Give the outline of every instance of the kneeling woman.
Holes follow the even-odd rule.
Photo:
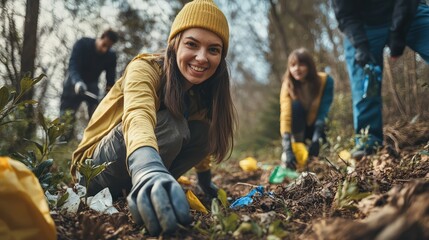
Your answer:
[[[141,54],[134,58],[128,65],[123,75],[115,84],[96,109],[84,133],[82,141],[73,155],[72,174],[75,175],[78,164],[88,158],[92,158],[95,164],[111,162],[107,169],[91,181],[88,191],[91,196],[108,186],[114,198],[129,192],[127,201],[134,220],[139,224],[144,223],[150,234],[155,235],[171,232],[177,229],[178,224],[185,225],[190,223],[189,206],[184,193],[176,179],[193,167],[197,167],[199,184],[206,193],[214,197],[218,191],[212,182],[209,164],[210,155],[218,162],[224,160],[232,148],[235,123],[234,109],[230,93],[230,81],[225,58],[228,50],[229,30],[225,16],[211,0],[196,0],[185,5],[176,17],[172,25],[165,54]]]
[[[318,73],[313,59],[309,52],[303,48],[295,50],[289,55],[287,69],[283,79],[280,97],[281,114],[280,117],[280,130],[282,137],[283,152],[281,157],[282,165],[292,169],[296,169],[296,158],[292,150],[292,137],[295,142],[304,142],[308,138],[311,142],[309,149],[309,156],[318,156],[320,145],[319,140],[325,140],[325,121],[328,115],[333,98],[333,91],[334,83],[332,78],[325,73],[321,72]]]

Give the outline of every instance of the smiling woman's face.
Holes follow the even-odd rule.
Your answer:
[[[221,38],[211,31],[199,28],[192,28],[184,31],[181,35],[181,37],[177,51],[177,64],[181,73],[187,81],[186,88],[189,88],[193,85],[202,83],[211,77],[215,72],[221,61],[223,44]]]
[[[300,63],[297,59],[293,59],[295,60],[290,61],[289,65],[290,71],[290,73],[295,80],[300,81],[304,81],[306,78],[309,70],[307,65],[304,63]]]

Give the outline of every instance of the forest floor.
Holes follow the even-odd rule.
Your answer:
[[[216,169],[213,179],[216,184],[225,191],[232,201],[245,195],[257,186],[263,186],[263,194],[254,195],[252,204],[235,209],[221,206],[215,215],[208,201],[203,201],[209,210],[208,214],[190,210],[194,220],[190,226],[182,229],[172,235],[159,237],[159,239],[429,239],[429,126],[425,124],[396,124],[385,127],[386,142],[391,146],[383,148],[375,155],[363,159],[358,162],[327,158],[315,160],[309,163],[305,173],[295,180],[286,180],[280,184],[269,184],[270,168],[263,168],[250,172],[244,172],[238,165],[238,161],[231,161],[227,168]],[[136,226],[133,222],[123,197],[113,204],[120,212],[112,215],[102,214],[82,208],[77,214],[67,214],[51,212],[57,227],[58,239],[152,239],[141,226]],[[188,174],[191,184],[181,186],[185,189],[191,189],[199,198],[204,199],[197,189],[195,175]]]

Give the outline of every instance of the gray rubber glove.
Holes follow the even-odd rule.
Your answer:
[[[130,193],[127,198],[128,205],[134,221],[138,224],[144,224],[150,235],[155,236],[161,233],[171,233],[177,230],[178,224],[187,225],[191,223],[191,218],[189,213],[190,207],[184,192],[180,185],[168,171],[165,167],[158,152],[154,149],[150,147],[141,147],[133,152],[128,159],[128,168],[132,178],[132,188]]]
[[[291,139],[291,134],[289,133],[285,133],[282,137],[282,141],[283,151],[281,157],[281,161],[284,167],[290,168],[291,169],[296,170],[296,158],[292,150]]]
[[[211,180],[211,170],[207,170],[207,171],[197,173],[199,187],[201,188],[206,195],[206,196],[210,198],[210,199],[217,198],[218,188]]]
[[[310,146],[309,149],[309,155],[312,156],[317,157],[319,154],[320,146],[320,142],[319,142],[322,137],[324,130],[324,122],[322,121],[317,121],[315,124],[314,132],[312,137],[312,141]]]
[[[75,93],[78,95],[84,95],[85,91],[87,91],[87,85],[83,82],[82,81],[78,81],[74,86]]]

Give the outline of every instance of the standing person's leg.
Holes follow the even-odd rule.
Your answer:
[[[116,198],[123,195],[123,193],[128,193],[132,187],[131,178],[128,172],[126,161],[126,149],[121,122],[113,130],[101,140],[93,154],[94,164],[99,165],[107,162],[111,162],[109,166],[100,174],[91,181],[88,191],[88,195],[94,195],[106,187],[108,187],[113,197]],[[158,146],[160,155],[163,162],[167,169],[179,153],[184,143],[188,141],[189,137],[189,130],[185,119],[175,119],[166,109],[157,113],[157,125],[155,131],[156,136],[158,140]]]
[[[421,4],[418,9],[417,13],[410,27],[409,31],[407,35],[407,45],[416,52],[429,64],[429,6]]]
[[[305,110],[301,103],[297,100],[292,101],[292,134],[295,142],[305,142],[305,138],[306,132],[305,134],[306,126],[306,121],[307,123],[306,117],[307,115]]]
[[[82,102],[82,98],[78,97],[79,96],[71,97],[67,97],[63,95],[61,96],[60,105],[60,115],[61,119],[65,124],[65,130],[60,140],[64,141],[68,141],[73,138],[74,130],[74,126],[76,122],[76,113],[79,107]]]
[[[375,96],[370,96],[364,97],[365,92],[364,87],[364,83],[365,75],[363,67],[356,63],[354,58],[356,50],[348,39],[344,37],[344,45],[346,61],[349,75],[352,95],[353,109],[353,115],[355,134],[361,134],[361,131],[369,127],[368,138],[356,137],[356,147],[354,150],[354,158],[360,158],[364,155],[373,153],[376,146],[381,146],[383,142],[382,121],[382,109],[381,86],[372,86],[377,88],[381,91],[376,92]],[[368,39],[370,46],[370,50],[377,62],[376,64],[382,68],[383,64],[383,50],[387,40],[388,34],[388,26],[383,27],[378,27],[366,28],[367,39]]]

